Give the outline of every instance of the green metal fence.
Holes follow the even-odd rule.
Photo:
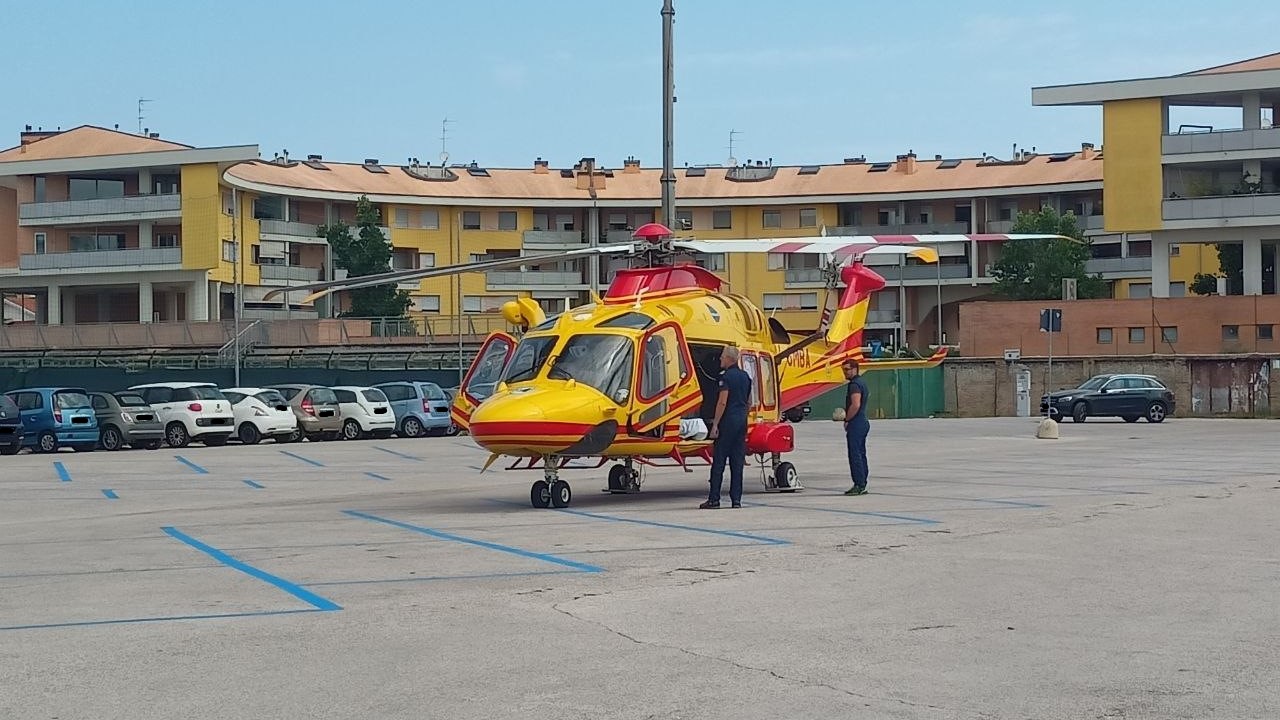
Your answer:
[[[903,370],[873,370],[863,375],[870,397],[867,409],[869,417],[877,419],[924,418],[940,413],[944,408],[944,374],[941,366],[931,368]],[[830,420],[835,410],[844,405],[845,387],[841,386],[811,401],[811,420]]]

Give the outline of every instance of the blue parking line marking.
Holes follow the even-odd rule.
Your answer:
[[[690,531],[745,539],[764,544],[777,545],[789,545],[790,541],[742,532],[684,525],[606,515],[565,508],[550,508],[554,511],[613,522],[630,523],[649,526]],[[521,506],[521,504],[502,500],[492,500],[492,502]]]
[[[311,613],[320,611],[315,609],[293,609],[291,610],[266,611],[197,615],[173,616],[162,616],[105,620],[85,621],[7,626],[0,627],[0,631],[9,631],[77,627],[173,621],[254,617]]]
[[[54,461],[53,465],[58,477],[61,482],[71,482],[71,476],[69,472],[65,467],[62,462],[58,462]]]
[[[372,472],[366,472],[364,474],[369,477],[377,480],[384,481],[389,481],[392,479]]]
[[[209,474],[207,470],[199,465],[180,455],[174,455],[175,459],[188,467],[198,474]]]
[[[440,539],[472,545],[563,566],[590,573],[603,572],[603,568],[544,553],[540,553],[500,544],[461,536],[353,510],[344,510],[343,513],[353,516],[386,524]]]
[[[323,463],[297,454],[289,451],[281,450],[280,452],[285,455],[317,467],[326,467]]]
[[[263,489],[264,486],[250,479],[246,479],[242,481],[247,485],[253,488],[258,489]]]
[[[793,505],[784,505],[771,503],[751,502],[743,500],[743,504],[747,506],[757,506],[842,514],[884,518],[919,524],[938,524],[942,521],[924,518],[870,511],[858,511],[833,508],[823,508]]]
[[[118,496],[113,489],[103,489],[102,492],[107,499],[118,499]]]
[[[421,461],[421,458],[393,450],[385,447],[375,446],[374,449],[406,459],[416,461]]]
[[[341,610],[340,606],[295,584],[240,561],[224,552],[191,537],[172,527],[162,527],[164,532],[174,538],[204,553],[226,565],[274,586],[322,611]]]
[[[481,579],[493,579],[553,575],[576,574],[579,570],[547,570],[542,571],[486,573],[465,575],[446,575],[364,580],[336,581],[328,581],[308,583],[307,587],[373,584],[387,584],[417,582]]]

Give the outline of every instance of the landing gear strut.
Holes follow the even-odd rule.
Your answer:
[[[767,464],[763,455],[757,455],[757,463],[761,469],[761,482],[766,492],[776,492],[789,493],[803,489],[793,463],[782,461],[779,453],[772,453]]]
[[[604,491],[613,494],[622,494],[639,493],[641,484],[641,474],[634,466],[633,458],[626,458],[622,464],[615,464],[610,468],[608,476],[608,488]]]
[[[531,505],[536,508],[545,508],[549,507],[562,508],[568,507],[572,499],[572,492],[568,483],[558,478],[558,471],[560,464],[560,459],[555,456],[544,457],[544,479],[534,482],[531,488]]]

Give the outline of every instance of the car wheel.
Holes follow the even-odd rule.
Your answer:
[[[0,455],[6,456],[10,456],[18,454],[21,448],[21,444],[16,444],[0,447]]]
[[[1085,422],[1088,416],[1088,407],[1086,403],[1082,402],[1077,402],[1072,409],[1072,420],[1076,423],[1081,423]]]
[[[238,431],[238,438],[243,445],[253,445],[257,444],[261,441],[262,435],[257,426],[250,422],[246,422],[241,425]]]
[[[218,435],[216,436],[208,436],[201,438],[201,442],[207,447],[218,447],[226,445],[229,439],[230,435]]]
[[[459,430],[458,426],[454,422],[450,422],[449,426],[445,430],[445,435],[450,437],[455,436],[459,434]]]
[[[344,440],[358,440],[361,436],[362,432],[358,421],[353,419],[349,419],[343,423],[341,438]]]
[[[1167,408],[1163,403],[1157,402],[1152,402],[1148,408],[1146,414],[1147,420],[1152,423],[1160,423],[1165,419],[1167,412]]]
[[[303,435],[301,429],[295,429],[295,430],[285,435],[276,436],[276,441],[279,443],[292,443],[301,442]]]
[[[421,422],[416,418],[411,416],[405,419],[401,428],[401,434],[406,437],[411,438],[417,438],[423,435],[424,429]]]
[[[53,432],[45,430],[37,437],[37,451],[43,453],[49,453],[56,452],[58,448],[58,442],[56,436]]]
[[[172,448],[183,448],[190,444],[190,437],[184,426],[181,422],[176,421],[170,423],[166,428],[166,434],[165,439],[167,444]]]
[[[102,429],[100,436],[100,443],[104,450],[115,451],[120,450],[123,445],[123,437],[119,429],[114,426],[109,425]]]

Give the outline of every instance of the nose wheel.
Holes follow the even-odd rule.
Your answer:
[[[572,492],[569,484],[558,478],[558,458],[547,458],[544,462],[544,479],[532,484],[530,496],[532,506],[536,508],[564,508],[569,506],[572,500]]]

